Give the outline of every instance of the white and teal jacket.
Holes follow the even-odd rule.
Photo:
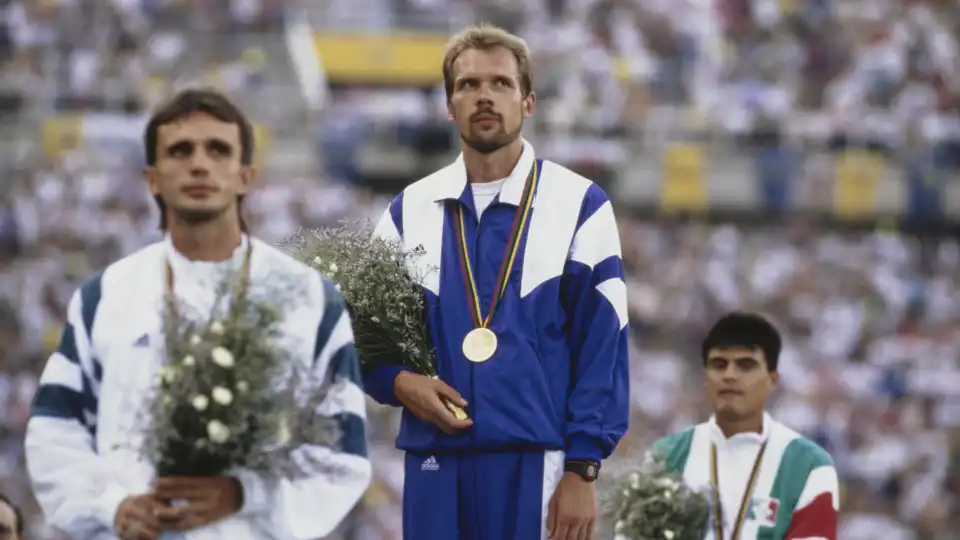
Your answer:
[[[709,490],[711,483],[711,444],[717,447],[719,490],[724,519],[723,539],[717,539],[712,525],[704,540],[729,540],[756,457],[762,445],[766,446],[738,540],[836,540],[839,503],[837,474],[831,456],[821,447],[765,414],[763,432],[738,434],[728,438],[723,435],[714,418],[681,432],[660,439],[653,446],[652,453],[665,460],[669,470],[682,476],[684,483],[692,488]]]
[[[337,466],[334,477],[329,471],[294,482],[271,482],[243,469],[235,472],[244,489],[244,506],[239,513],[220,522],[185,533],[187,540],[311,539],[326,536],[345,518],[368,486],[371,474],[365,435],[365,405],[351,324],[340,295],[319,273],[260,240],[245,238],[231,260],[219,263],[189,261],[175,250],[169,239],[146,247],[89,278],[73,295],[61,341],[45,367],[31,413],[25,441],[26,458],[34,492],[49,522],[75,540],[113,540],[116,509],[125,497],[149,492],[156,472],[139,454],[143,398],[151,390],[163,358],[160,352],[165,266],[169,259],[174,275],[177,299],[195,309],[209,311],[214,306],[216,280],[225,266],[240,264],[248,242],[252,242],[250,274],[253,285],[282,276],[305,286],[307,299],[286,316],[285,331],[318,376],[340,376],[340,381],[324,403],[325,413],[338,418],[343,435],[337,452],[315,446],[302,449]]]

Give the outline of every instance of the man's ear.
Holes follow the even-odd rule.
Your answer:
[[[532,117],[535,111],[537,98],[535,93],[532,90],[523,100],[523,112],[524,118],[528,118]]]
[[[159,195],[158,174],[155,166],[146,165],[143,170],[144,178],[148,186],[150,193],[155,196]]]
[[[252,165],[244,165],[240,171],[241,185],[238,190],[238,194],[246,194],[250,188],[254,186],[259,179],[258,169]]]
[[[771,381],[771,386],[772,388],[776,388],[779,382],[779,375],[778,371],[774,370],[773,370],[768,373]]]

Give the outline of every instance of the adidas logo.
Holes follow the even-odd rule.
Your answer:
[[[439,470],[439,465],[435,457],[436,456],[430,456],[422,463],[421,467],[421,471],[435,471]]]

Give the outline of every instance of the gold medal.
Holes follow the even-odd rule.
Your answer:
[[[464,356],[470,361],[476,363],[481,363],[485,362],[491,358],[497,350],[498,342],[496,334],[487,328],[475,328],[466,335],[463,341],[462,348]]]
[[[454,415],[456,419],[461,420],[465,420],[469,418],[464,409],[457,405],[442,397],[443,405]],[[438,376],[434,375],[430,377],[435,380],[440,380]]]

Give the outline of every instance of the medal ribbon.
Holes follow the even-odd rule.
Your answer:
[[[747,512],[750,499],[758,477],[763,456],[767,445],[766,440],[759,450],[754,462],[741,502],[730,540],[738,540]],[[719,485],[717,448],[716,444],[711,444],[711,482],[713,490],[715,539],[723,540],[723,513]]]
[[[469,255],[464,226],[463,205],[458,204],[455,223],[457,231],[460,260],[473,323],[475,328],[487,328],[491,322],[496,308],[505,291],[508,280],[516,257],[523,231],[528,220],[538,179],[537,162],[535,159],[526,180],[520,203],[515,214],[510,236],[507,243],[498,276],[495,292],[487,316],[483,317],[480,301]]]
[[[166,305],[171,308],[176,316],[177,308],[177,301],[174,292],[174,273],[168,257],[165,261],[165,285],[164,296]],[[237,297],[242,297],[246,293],[250,280],[250,264],[252,249],[252,243],[249,239],[247,243],[247,248],[244,253],[241,269],[242,276],[238,280],[239,289]]]

